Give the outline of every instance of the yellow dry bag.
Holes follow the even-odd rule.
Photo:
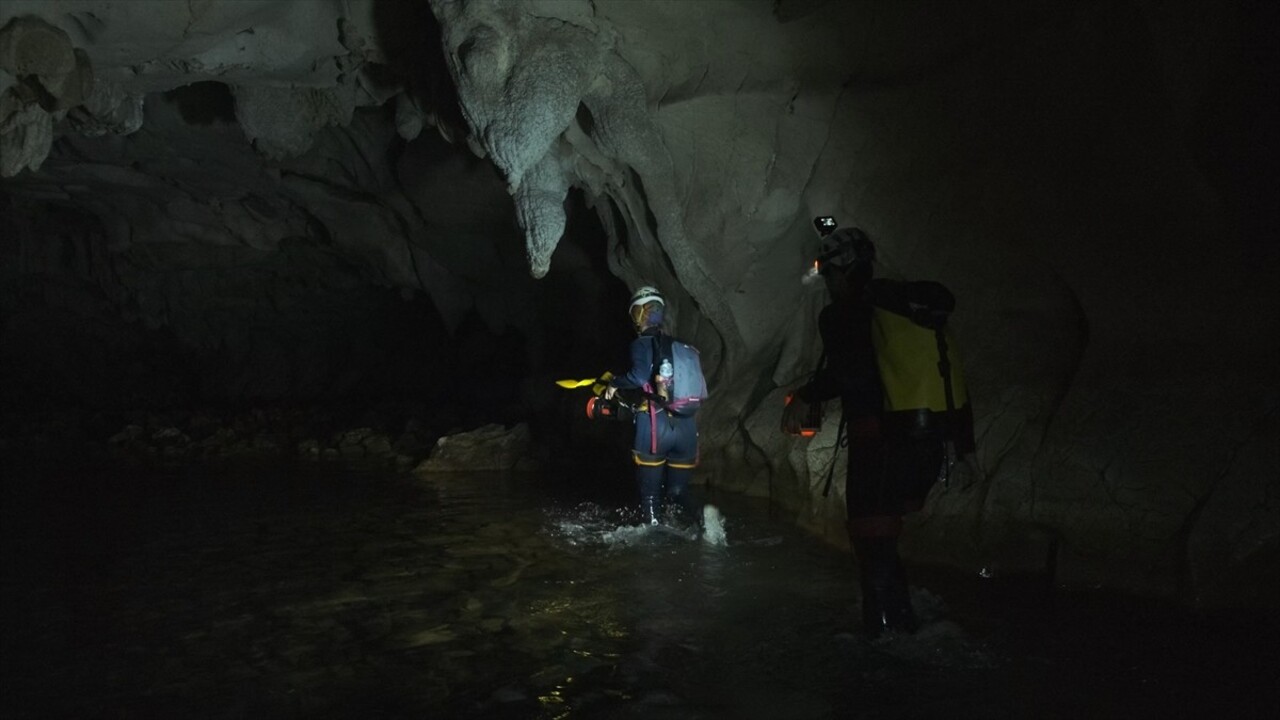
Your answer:
[[[955,306],[954,296],[941,284],[929,281],[903,281],[876,279],[869,284],[870,301],[874,308],[872,319],[872,340],[883,387],[886,429],[897,427],[909,432],[932,432],[954,443],[960,455],[971,451],[974,445],[971,410],[959,354],[945,323]]]

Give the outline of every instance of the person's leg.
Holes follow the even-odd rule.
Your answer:
[[[653,525],[659,524],[662,505],[661,501],[663,478],[666,461],[646,454],[632,453],[636,466],[636,476],[640,500],[641,522]]]
[[[891,472],[890,452],[875,418],[860,418],[848,422],[849,437],[846,494],[849,539],[858,563],[862,598],[862,619],[866,632],[874,638],[886,630],[913,632],[916,626],[904,569],[896,549],[903,524],[901,494],[896,488]]]
[[[679,506],[689,522],[700,523],[702,518],[702,505],[694,500],[690,487],[693,470],[698,465],[698,436],[696,420],[692,417],[671,416],[666,426],[663,446],[667,451],[666,494],[668,501]]]
[[[898,479],[899,496],[893,500],[902,508],[903,513],[918,511],[923,507],[928,495],[938,483],[946,459],[944,444],[936,438],[924,437],[906,437],[899,439],[889,438],[888,470]]]
[[[850,534],[859,560],[864,597],[864,621],[872,637],[884,631],[915,632],[918,623],[911,601],[907,576],[898,551],[898,543],[905,513],[920,509],[929,491],[935,483],[940,466],[941,454],[936,440],[908,437],[887,437],[882,444],[882,472],[877,480],[869,484],[866,491],[851,494],[849,500]]]
[[[664,456],[651,452],[654,446],[652,439],[652,427],[649,414],[641,414],[635,418],[636,428],[633,450],[633,461],[636,467],[636,477],[641,513],[641,522],[656,525],[660,517],[663,478],[666,467],[666,460]]]
[[[850,537],[858,560],[862,593],[862,618],[865,630],[873,638],[886,631],[912,633],[918,625],[911,602],[905,570],[898,553],[898,542],[902,525],[902,516],[873,516],[855,518],[850,521]]]

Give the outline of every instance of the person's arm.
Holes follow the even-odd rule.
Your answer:
[[[818,318],[827,363],[815,373],[811,381],[796,391],[796,397],[808,403],[826,401],[839,397],[860,407],[878,407],[881,401],[879,373],[871,340],[871,324],[872,308],[866,304],[826,307]]]
[[[809,404],[831,400],[841,395],[843,387],[841,379],[835,371],[827,366],[818,371],[810,381],[795,391],[795,396],[801,400]]]
[[[837,342],[833,332],[835,309],[829,306],[819,314],[819,331],[824,349],[820,366],[815,372],[810,381],[796,390],[794,396],[808,404],[830,400],[840,396],[845,385],[840,366],[840,347],[833,347],[833,340]],[[834,350],[837,355],[833,358],[828,354]]]
[[[627,372],[616,376],[610,380],[606,397],[612,397],[613,391],[639,389],[651,381],[654,343],[652,336],[641,336],[633,341],[630,346],[631,366]]]

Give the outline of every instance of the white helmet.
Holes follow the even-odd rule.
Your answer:
[[[651,286],[642,286],[633,293],[629,309],[629,314],[633,325],[637,332],[642,332],[649,328],[661,326],[663,322],[665,309],[665,301],[659,291]]]
[[[629,310],[652,302],[656,302],[665,307],[665,301],[660,292],[655,288],[651,286],[642,286],[632,294]]]

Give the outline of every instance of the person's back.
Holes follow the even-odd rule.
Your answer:
[[[618,390],[640,391],[647,399],[644,410],[636,414],[633,453],[643,521],[658,525],[662,515],[663,496],[683,509],[693,523],[701,522],[703,510],[692,502],[689,489],[692,472],[698,462],[697,406],[706,394],[700,367],[692,368],[685,348],[697,355],[689,346],[682,347],[679,359],[675,353],[676,341],[664,332],[665,300],[655,288],[644,286],[634,292],[629,310],[638,337],[631,343],[631,363],[628,370],[610,380],[606,393],[609,398]],[[680,371],[690,375],[696,369],[696,377],[681,377]]]
[[[917,625],[904,570],[897,549],[905,513],[919,508],[942,464],[941,444],[884,431],[884,391],[873,338],[873,320],[876,309],[868,296],[876,250],[863,231],[853,228],[827,233],[817,266],[833,299],[819,314],[819,329],[824,345],[824,360],[808,383],[796,390],[794,395],[809,404],[840,397],[842,401],[842,418],[838,433],[848,437],[846,495],[849,539],[860,564],[863,623],[873,637],[886,630],[913,632]]]

